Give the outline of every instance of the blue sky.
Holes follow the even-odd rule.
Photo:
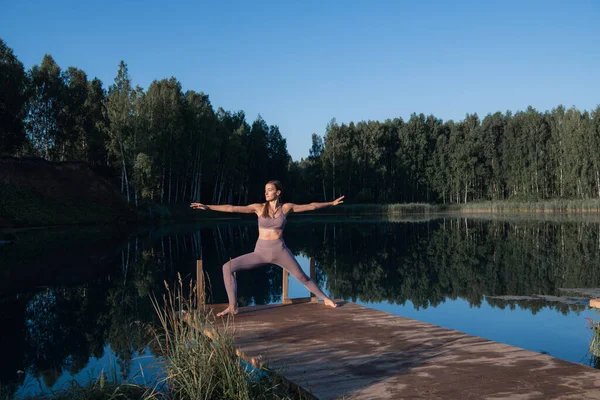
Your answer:
[[[107,1],[0,1],[0,34],[27,68],[40,63],[45,52],[51,54],[61,67],[75,66],[104,82],[105,88],[113,82],[120,59],[127,63],[134,83],[146,88],[153,80],[176,76],[184,88],[207,92],[214,107],[245,111],[250,124],[260,113],[269,125],[278,125],[287,141],[289,151],[295,161],[307,156],[313,132],[323,136],[327,122],[334,117],[340,122],[407,117],[413,112],[431,114],[443,119],[462,120],[467,112],[485,116],[488,112],[525,109],[529,104],[543,112],[561,104],[591,111],[600,104],[600,1],[431,1],[220,1]]]

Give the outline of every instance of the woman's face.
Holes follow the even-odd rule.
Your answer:
[[[266,201],[271,201],[277,199],[280,195],[280,191],[276,189],[275,185],[269,183],[265,185],[265,195]]]

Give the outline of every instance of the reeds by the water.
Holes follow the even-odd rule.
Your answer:
[[[231,327],[226,324],[221,330],[216,329],[212,314],[206,312],[205,304],[197,297],[195,288],[190,281],[188,296],[184,296],[183,284],[181,278],[174,288],[167,287],[167,293],[163,297],[162,306],[155,297],[152,301],[161,325],[154,332],[158,350],[164,360],[164,392],[169,399],[267,399],[280,398],[276,392],[277,385],[269,372],[259,367],[251,365],[240,358],[233,341]]]
[[[438,206],[426,203],[397,203],[395,204],[350,204],[339,207],[327,209],[319,213],[330,213],[332,212],[338,215],[396,215],[419,214],[428,214],[436,211],[437,207]]]
[[[165,283],[167,290],[160,300],[155,297],[150,298],[159,321],[157,326],[147,326],[153,341],[150,345],[159,361],[162,373],[153,383],[140,384],[125,382],[118,383],[117,373],[113,373],[112,379],[104,373],[87,385],[74,384],[69,389],[50,395],[39,396],[35,399],[84,400],[108,399],[113,400],[182,400],[186,399],[223,400],[285,399],[300,398],[302,396],[290,396],[280,377],[271,371],[258,365],[254,366],[242,359],[234,344],[232,328],[226,323],[218,330],[215,320],[203,300],[198,298],[195,285],[191,281],[186,292],[181,276],[173,288]]]
[[[529,201],[480,201],[463,204],[440,204],[418,203],[374,204],[350,204],[332,209],[326,209],[321,213],[334,213],[338,215],[391,215],[398,216],[414,214],[463,213],[490,213],[494,214],[511,213],[600,213],[600,199],[550,199],[552,200]]]
[[[513,213],[524,212],[547,213],[596,213],[600,212],[600,199],[550,199],[552,200],[528,201],[496,201],[476,202],[449,206],[448,210],[463,212],[500,213]]]
[[[592,332],[592,337],[590,341],[589,349],[593,359],[597,363],[600,358],[600,321],[595,321],[590,318],[586,318],[589,324],[589,328]]]

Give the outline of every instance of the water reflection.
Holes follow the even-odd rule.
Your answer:
[[[319,244],[304,247],[305,251],[314,254],[336,296],[356,300],[375,302],[385,301],[400,304],[410,300],[417,308],[435,306],[448,299],[464,298],[472,305],[480,305],[485,296],[505,296],[560,295],[559,288],[598,287],[600,283],[599,256],[599,225],[583,222],[574,224],[526,223],[519,224],[497,221],[453,219],[417,223],[345,224],[337,229],[335,242],[332,234]],[[532,300],[519,303],[533,311],[539,310],[543,302]],[[555,306],[565,311],[573,308],[561,303]],[[491,303],[502,306],[506,301],[487,299]]]
[[[123,379],[139,369],[139,356],[153,355],[144,326],[155,317],[148,296],[164,290],[163,281],[174,282],[178,272],[187,279],[195,277],[195,261],[202,257],[207,275],[207,295],[210,302],[226,302],[220,266],[230,258],[253,250],[257,235],[255,221],[242,219],[203,225],[166,227],[159,230],[131,231],[99,229],[26,231],[16,233],[17,242],[0,247],[1,278],[0,283],[0,317],[4,328],[2,346],[3,362],[0,368],[0,382],[3,388],[19,396],[58,388],[71,377],[84,376],[89,380],[91,364],[98,370],[114,368]],[[317,261],[317,282],[336,298],[361,302],[399,314],[443,325],[439,311],[451,314],[454,306],[456,322],[448,321],[450,327],[468,332],[470,322],[486,317],[469,310],[483,310],[513,331],[517,328],[502,316],[526,312],[522,319],[531,322],[536,314],[543,313],[545,322],[562,315],[585,322],[580,314],[590,312],[582,301],[565,301],[561,288],[600,287],[600,223],[587,221],[503,220],[452,218],[416,221],[337,220],[290,218],[285,241],[303,264],[310,255]],[[281,270],[275,266],[238,273],[240,305],[264,304],[281,301]],[[533,348],[564,358],[570,358],[554,348]],[[505,335],[492,339],[507,342]],[[553,302],[540,296],[556,296]]]

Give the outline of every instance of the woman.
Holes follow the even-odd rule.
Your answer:
[[[300,205],[289,203],[281,204],[280,200],[283,187],[279,181],[269,181],[265,186],[265,194],[266,202],[262,204],[252,204],[245,206],[219,205],[205,205],[201,203],[191,203],[191,208],[195,209],[237,213],[254,213],[258,215],[259,237],[254,252],[240,256],[223,265],[223,275],[229,303],[229,307],[216,316],[223,316],[227,314],[237,314],[237,284],[233,273],[240,270],[246,270],[269,264],[277,264],[286,270],[318,297],[323,298],[325,305],[334,308],[338,306],[319,289],[316,285],[302,270],[283,240],[282,236],[288,214],[292,212],[296,213],[314,210],[343,203],[343,196],[331,202]]]

